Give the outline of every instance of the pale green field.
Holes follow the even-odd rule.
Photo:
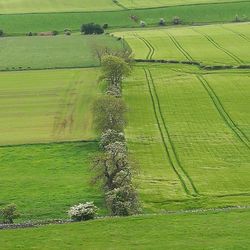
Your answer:
[[[0,14],[26,13],[38,13],[61,12],[80,12],[103,11],[112,11],[126,9],[147,8],[151,8],[169,6],[183,5],[211,3],[237,2],[241,2],[243,1],[231,0],[217,0],[219,1],[211,0],[173,0],[169,1],[165,0],[159,0],[155,1],[147,0],[144,1],[140,0],[119,0],[117,5],[111,0],[98,0],[94,3],[90,0],[83,0],[85,1],[77,0],[73,0],[69,1],[63,0],[58,1],[54,0],[45,0],[41,1],[37,0],[0,0]]]
[[[249,81],[250,71],[233,71],[211,72],[207,74],[193,67],[175,65],[171,66],[145,66],[146,74],[142,67],[136,67],[132,76],[124,85],[124,95],[129,107],[129,125],[126,131],[130,150],[140,166],[140,173],[137,179],[140,194],[146,209],[157,211],[164,209],[219,206],[235,205],[248,203],[250,199],[249,177],[248,172],[250,165],[250,118],[248,111],[250,96]]]
[[[36,69],[59,68],[88,67],[97,66],[101,65],[94,51],[95,48],[103,47],[107,47],[113,50],[118,50],[122,48],[122,43],[109,36],[101,35],[100,36],[92,35],[87,36],[76,34],[71,36],[60,35],[56,36],[33,36],[11,37],[1,38],[0,45],[1,56],[0,65],[0,70]]]
[[[42,0],[44,1],[36,0],[0,0],[0,14],[21,13],[29,13],[52,12],[68,12],[91,11],[114,10],[121,8],[115,4],[114,4],[112,0],[97,0],[94,5],[92,0],[70,0],[72,1],[62,0],[58,1],[54,0]]]
[[[250,64],[250,23],[245,23],[243,24],[213,25],[198,27],[189,27],[173,28],[152,30],[150,29],[121,32],[115,33],[116,36],[124,37],[131,47],[137,59],[160,59],[184,61],[196,61],[205,64],[222,64],[231,65]]]
[[[96,136],[92,128],[92,122],[91,105],[98,93],[98,87],[97,83],[98,75],[98,70],[93,68],[88,69],[70,70],[56,70],[19,72],[8,72],[0,73],[0,89],[1,95],[0,104],[1,108],[0,113],[0,145],[45,142],[71,140],[87,140],[94,139]]]
[[[120,3],[124,6],[131,9],[136,8],[146,8],[161,7],[166,6],[185,5],[196,4],[215,3],[233,2],[237,2],[237,0],[216,0],[218,1],[212,0],[168,0],[153,0],[155,1],[149,0],[119,0]]]

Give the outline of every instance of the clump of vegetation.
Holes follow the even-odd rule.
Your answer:
[[[108,29],[108,24],[106,24],[108,23],[104,24],[102,28],[105,30],[106,29]]]
[[[180,17],[176,16],[174,18],[173,16],[172,23],[175,25],[181,24],[181,20]]]
[[[125,117],[126,107],[125,102],[121,99],[111,96],[107,95],[109,96],[105,96],[101,97],[95,101],[93,106],[94,118],[94,123],[97,130],[97,131],[104,132],[109,129],[115,130],[118,131],[122,131],[126,122]]]
[[[135,15],[131,15],[130,17],[132,21],[133,20],[134,22],[138,22],[139,21],[139,17]]]
[[[93,34],[103,34],[104,32],[103,26],[102,28],[99,24],[89,23],[87,24],[82,24],[81,29],[80,29],[82,34],[88,35]]]
[[[94,204],[93,202],[87,202],[83,204],[81,203],[77,205],[73,206],[69,209],[68,214],[73,221],[84,221],[94,219],[98,210],[98,209]]]
[[[131,70],[131,68],[129,64],[122,58],[117,56],[111,55],[104,55],[102,59],[102,74],[101,79],[105,79],[109,84],[109,85],[120,86],[122,79],[130,74]]]
[[[15,204],[10,204],[0,210],[0,216],[5,224],[12,224],[14,223],[14,219],[16,219],[20,217],[20,213],[17,210],[17,208]]]
[[[146,22],[141,20],[140,23],[141,28],[142,27],[146,27],[147,26]]]
[[[126,216],[139,213],[140,211],[140,206],[137,193],[132,183],[132,168],[129,160],[125,138],[123,133],[126,122],[125,114],[127,109],[124,101],[120,98],[123,78],[129,75],[131,70],[130,64],[123,57],[119,57],[112,55],[104,55],[101,60],[103,74],[102,79],[106,80],[108,84],[107,91],[108,95],[97,100],[94,106],[94,122],[97,130],[102,132],[101,138],[99,143],[102,153],[93,159],[93,169],[95,173],[95,176],[92,183],[101,182],[104,190],[106,203],[111,215],[115,215]]]
[[[160,18],[159,23],[160,26],[165,26],[166,24],[166,22],[164,18]]]
[[[0,37],[3,37],[4,35],[4,31],[2,30],[0,30]]]

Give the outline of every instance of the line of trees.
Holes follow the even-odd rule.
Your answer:
[[[97,130],[101,135],[99,144],[102,152],[93,160],[93,170],[95,171],[95,175],[93,179],[93,183],[100,182],[105,193],[105,199],[107,207],[112,215],[126,216],[139,213],[140,211],[140,205],[137,193],[133,184],[132,177],[134,171],[128,156],[128,151],[124,134],[124,130],[126,123],[126,114],[127,108],[125,102],[121,99],[122,91],[122,82],[123,78],[129,75],[131,71],[131,66],[127,58],[129,57],[124,57],[111,54],[104,54],[101,58],[102,74],[103,72],[101,79],[104,79],[107,84],[107,88],[106,95],[96,100],[93,107],[94,119],[94,123]],[[126,55],[127,53],[122,54]]]

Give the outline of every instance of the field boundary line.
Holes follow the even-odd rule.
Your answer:
[[[194,214],[206,214],[210,213],[227,212],[231,212],[239,210],[240,211],[249,210],[250,206],[228,206],[230,207],[212,208],[202,208],[183,210],[176,210],[162,211],[158,213],[145,213],[134,215],[128,216],[131,217],[136,218],[154,216],[173,215]],[[27,228],[36,228],[49,225],[60,225],[78,223],[80,222],[75,222],[68,219],[46,219],[48,220],[43,220],[23,222],[14,224],[0,224],[0,230],[15,230]],[[95,218],[95,220],[111,219],[118,218],[125,218],[122,216],[100,216]]]
[[[78,143],[96,143],[98,142],[97,138],[96,140],[92,139],[94,140],[73,140],[57,141],[40,142],[18,144],[12,144],[0,145],[0,148],[14,147],[31,146],[39,146],[46,145],[61,144]]]
[[[244,133],[235,123],[225,109],[222,104],[220,100],[209,83],[208,82],[202,75],[197,75],[196,73],[196,77],[202,85],[210,97],[221,117],[228,126],[234,133],[243,144],[249,149],[250,149],[250,142],[248,138]]]
[[[155,50],[151,43],[146,39],[142,37],[137,34],[135,34],[135,38],[136,37],[139,39],[146,45],[149,50],[147,57],[146,55],[146,60],[152,60],[152,58],[155,52]]]
[[[191,55],[187,52],[177,40],[175,37],[166,31],[165,33],[167,34],[174,44],[176,46],[177,50],[178,50],[186,57],[188,61],[194,61],[194,60]]]
[[[245,40],[249,42],[250,42],[250,38],[249,38],[243,34],[229,28],[222,25],[220,27],[233,33],[239,36]]]
[[[150,94],[156,120],[157,120],[157,124],[161,135],[162,141],[170,163],[174,171],[179,178],[186,193],[190,195],[195,196],[199,195],[199,194],[191,179],[187,173],[181,165],[170,137],[170,135],[165,123],[161,110],[159,99],[157,95],[152,76],[150,70],[144,68],[144,71],[148,86],[148,87]],[[163,128],[165,131],[165,133],[167,137],[166,140],[164,135]],[[158,113],[157,111],[158,108]]]
[[[238,63],[240,64],[244,64],[244,63],[239,57],[235,55],[231,52],[220,45],[210,36],[204,33],[193,28],[192,28],[195,32],[203,36],[215,47],[223,52],[233,59]]]

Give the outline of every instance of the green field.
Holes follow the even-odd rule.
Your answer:
[[[108,218],[82,223],[77,223],[66,225],[53,225],[34,229],[10,230],[1,232],[0,243],[6,250],[11,249],[95,249],[186,249],[198,250],[203,249],[248,249],[250,242],[249,233],[250,235],[249,220],[250,213],[248,209],[247,211],[240,211],[200,214],[161,215],[153,216],[144,216],[125,218]]]
[[[103,207],[102,194],[98,188],[90,185],[91,172],[89,171],[90,167],[90,160],[93,155],[98,149],[97,143],[77,142],[79,143],[67,143],[53,144],[0,147],[0,159],[1,163],[0,170],[1,180],[0,207],[12,203],[16,204],[21,214],[20,221],[27,220],[47,219],[58,218],[67,218],[67,211],[70,206],[86,201],[94,201],[101,208]]]
[[[137,30],[120,33],[115,33],[116,36],[124,37],[132,49],[137,59],[159,59],[183,61],[195,61],[200,63],[213,65],[220,64],[233,65],[250,64],[250,53],[249,49],[250,43],[250,23],[245,23],[243,24],[211,25],[198,27],[189,27],[152,30],[148,29],[144,30]]]
[[[152,1],[148,0],[144,1],[140,0],[119,0],[117,4],[110,0],[97,0],[94,5],[93,2],[89,0],[85,0],[83,3],[81,0],[74,0],[70,1],[62,0],[59,2],[55,0],[45,0],[41,1],[37,0],[12,0],[10,1],[0,0],[0,14],[26,13],[34,13],[57,12],[84,12],[112,10],[112,11],[122,9],[150,8],[159,7],[180,5],[199,4],[210,3],[239,2],[248,1],[246,0],[241,1],[233,0],[221,0],[217,1],[213,0],[173,0],[169,1],[163,0]]]
[[[0,145],[15,144],[20,144],[57,141],[74,140],[88,140],[95,139],[96,135],[93,129],[91,107],[94,100],[99,93],[97,80],[98,78],[98,69],[92,68],[87,69],[71,70],[58,70],[15,72],[6,72],[0,73],[0,88],[1,96],[0,103],[1,107],[0,114]]]
[[[137,179],[140,196],[147,211],[158,211],[164,209],[225,206],[241,204],[249,204],[250,199],[249,178],[248,172],[250,165],[250,118],[248,110],[250,97],[249,71],[201,71],[194,67],[173,65],[160,65],[150,66],[146,65],[142,67],[135,67],[133,75],[124,85],[124,93],[125,99],[129,106],[129,124],[126,133],[131,153],[137,160],[141,169]]]
[[[54,0],[42,0],[44,1],[36,0],[11,0],[7,1],[3,0],[0,0],[0,14],[21,13],[26,13],[49,12],[71,12],[90,11],[99,10],[97,11],[107,10],[111,10],[120,9],[120,7],[115,4],[112,0],[97,0],[94,5],[92,0],[85,0],[84,1],[78,0],[70,0],[72,1],[62,0],[58,1]]]
[[[103,35],[99,36],[89,35],[91,36],[76,35],[68,36],[60,35],[58,36],[50,36],[42,37],[44,36],[22,37],[9,37],[1,39],[0,44],[1,57],[0,66],[0,70],[36,69],[59,68],[87,67],[98,66],[100,64],[98,59],[94,52],[94,48],[99,47],[106,47],[116,50],[122,49],[122,44],[114,38]]]
[[[158,26],[159,18],[165,18],[169,26],[174,16],[179,16],[184,24],[198,24],[222,22],[233,22],[237,13],[241,19],[244,15],[249,17],[248,13],[250,13],[250,2],[248,1],[244,2],[213,4],[178,6],[150,9],[125,10],[111,11],[104,11],[100,14],[99,12],[79,13],[51,13],[29,14],[0,15],[0,29],[2,29],[8,34],[23,34],[31,31],[36,32],[55,30],[62,31],[66,28],[68,28],[79,32],[81,24],[92,22],[103,24],[107,23],[110,28],[133,27],[139,27],[139,23],[132,21],[130,17],[132,15],[138,16],[140,20],[145,20],[148,26]]]

